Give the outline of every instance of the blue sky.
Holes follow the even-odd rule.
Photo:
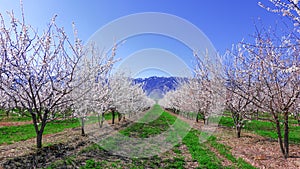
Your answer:
[[[260,18],[265,26],[275,26],[277,21],[280,22],[281,18],[276,14],[268,12],[257,5],[258,1],[254,0],[219,0],[215,1],[205,0],[190,0],[186,1],[180,0],[113,0],[76,1],[66,0],[62,1],[56,0],[47,1],[43,0],[24,0],[24,5],[27,23],[40,30],[44,28],[54,14],[58,14],[57,23],[62,26],[71,34],[72,22],[75,22],[79,32],[79,36],[85,43],[100,28],[114,20],[127,15],[144,12],[160,12],[175,15],[188,21],[200,29],[210,40],[218,52],[222,54],[233,45],[244,39],[249,39],[249,35],[253,34],[254,30],[254,24]],[[171,52],[185,60],[184,56],[192,54],[185,46],[171,39],[159,36],[147,35],[143,37],[135,37],[130,39],[123,45],[117,51],[121,58],[125,58],[135,52],[147,48],[160,48]],[[19,14],[19,1],[15,0],[0,0],[0,11],[2,14],[6,11],[14,9],[15,13]],[[271,4],[266,0],[260,0],[265,4]],[[151,72],[155,72],[153,69]]]

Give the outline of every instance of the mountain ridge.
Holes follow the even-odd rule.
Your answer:
[[[133,80],[135,84],[142,84],[142,87],[143,89],[150,98],[157,99],[161,99],[165,93],[172,90],[176,90],[176,89],[179,85],[182,80],[186,79],[187,78],[179,77],[165,77],[151,76],[153,77],[143,78],[137,78]]]

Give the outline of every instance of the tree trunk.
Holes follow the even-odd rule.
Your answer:
[[[98,113],[97,112],[97,116],[99,128],[103,127],[101,125],[101,123],[100,114]]]
[[[122,114],[120,113],[118,113],[118,122],[120,122],[122,118]]]
[[[287,158],[289,157],[289,130],[288,117],[288,113],[287,111],[284,115],[284,144],[285,152],[284,157]]]
[[[237,126],[236,129],[237,138],[240,138],[241,136],[241,131],[242,127],[241,126]]]
[[[281,130],[280,131],[281,127],[280,129],[280,123],[278,117],[275,117],[276,126],[278,137],[278,142],[282,153],[285,157],[285,150],[283,144]]]
[[[43,132],[39,131],[37,134],[36,140],[37,144],[37,148],[39,149],[42,148],[42,136]]]
[[[36,134],[36,138],[37,148],[41,148],[42,138],[41,140],[40,136],[39,132],[40,134],[37,122],[36,116],[31,109],[30,111],[29,109],[30,115],[31,113],[33,123],[35,130]]]
[[[198,117],[200,113],[198,111],[196,116],[196,120],[197,124],[199,121],[199,117]]]
[[[40,130],[38,124],[37,115],[32,111],[34,110],[29,110],[30,113],[32,117],[33,123],[36,133],[36,144],[38,149],[42,148],[42,138],[45,126],[46,126],[47,122],[47,116],[49,112],[48,110],[45,110],[45,113],[43,117],[41,123],[41,125]],[[37,114],[39,114],[38,112]]]
[[[85,123],[84,118],[81,118],[81,135],[84,136],[85,136],[85,132],[84,127]]]
[[[112,124],[114,124],[115,118],[115,111],[113,109],[112,114]]]
[[[39,132],[37,136],[38,136],[37,141],[37,148],[42,148],[42,140],[44,129],[47,123],[47,118],[45,117],[43,117],[41,126]],[[43,116],[47,116],[48,113],[47,113]]]
[[[102,128],[104,120],[105,120],[105,113],[103,111],[101,119],[101,123],[100,128]]]

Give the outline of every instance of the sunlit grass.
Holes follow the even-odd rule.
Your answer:
[[[6,143],[6,144],[10,144],[16,142],[26,140],[31,138],[35,138],[36,136],[35,130],[33,124],[26,124],[28,125],[14,126],[10,126],[0,127],[0,145]],[[60,132],[67,128],[74,128],[80,126],[80,123],[78,119],[69,119],[67,120],[58,120],[50,122],[46,125],[45,129],[43,134],[51,134]]]
[[[278,137],[276,130],[276,127],[274,123],[267,121],[251,120],[251,122],[247,122],[244,127],[245,130],[251,131],[259,135],[270,138],[275,139],[279,138]],[[289,128],[289,140],[292,142],[296,143],[300,143],[300,126],[292,125],[290,125]],[[229,127],[233,127],[234,125],[232,118],[223,116],[221,119],[219,124],[223,126]],[[294,124],[294,121],[291,121],[290,124]]]

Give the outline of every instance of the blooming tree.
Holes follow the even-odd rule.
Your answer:
[[[269,113],[272,118],[267,120],[275,122],[278,140],[281,151],[286,159],[289,155],[289,142],[288,138],[289,132],[289,116],[292,111],[293,113],[293,108],[300,94],[300,80],[299,49],[294,45],[296,41],[290,36],[285,36],[281,39],[275,38],[277,40],[271,39],[271,33],[267,31],[268,32],[257,32],[255,42],[254,44],[241,43],[244,45],[239,50],[238,55],[241,61],[237,65],[239,68],[228,74],[229,80],[229,90],[243,99],[244,99],[244,105],[250,101],[260,112]],[[282,120],[284,124],[280,124]]]
[[[38,148],[42,148],[42,137],[46,124],[50,121],[56,118],[58,113],[62,113],[68,110],[71,100],[70,93],[77,86],[73,86],[74,71],[82,55],[78,51],[78,46],[81,46],[81,41],[76,37],[74,42],[71,42],[63,28],[58,27],[55,22],[56,16],[54,16],[43,32],[39,33],[25,22],[23,10],[21,20],[17,19],[13,12],[9,12],[10,22],[6,23],[0,13],[0,62],[1,66],[0,73],[0,90],[17,104],[16,106],[29,112],[29,116],[31,116],[35,130],[37,135],[36,139]],[[75,28],[73,33],[77,34]]]
[[[12,104],[12,100],[1,90],[0,91],[0,111],[4,111],[5,112],[7,117],[9,117],[9,113],[11,109],[12,107],[13,109],[11,102]]]
[[[199,83],[194,83],[197,82],[190,79],[184,81],[180,83],[179,87],[175,90],[172,90],[166,93],[162,99],[158,102],[164,109],[169,110],[175,113],[183,116],[189,119],[195,119],[196,116],[199,109],[195,97],[196,96],[193,92],[191,87],[189,86],[193,85],[197,85]]]
[[[113,49],[112,55],[104,55],[99,52],[93,43],[92,45],[85,48],[81,45],[79,51],[83,57],[81,59],[80,63],[79,63],[75,72],[76,76],[74,78],[73,82],[74,86],[78,86],[72,91],[72,109],[74,110],[73,115],[76,117],[80,118],[82,135],[85,136],[84,126],[85,128],[85,121],[88,116],[94,113],[98,113],[98,119],[101,113],[103,115],[107,103],[106,98],[108,94],[107,85],[107,79],[110,71],[114,62],[115,50],[115,46]]]
[[[246,50],[241,47],[243,46],[239,45],[235,47],[237,48],[233,48],[231,52],[227,53],[226,61],[225,65],[225,77],[227,93],[226,94],[226,108],[230,113],[234,123],[236,129],[237,137],[240,138],[241,134],[241,130],[247,120],[254,111],[252,102],[255,95],[254,89],[252,85],[252,81],[253,73],[249,67],[251,64],[248,59]],[[248,95],[249,92],[252,95]]]
[[[196,61],[196,67],[194,68],[195,76],[195,80],[200,84],[197,84],[193,92],[196,96],[195,100],[198,100],[198,108],[202,117],[204,124],[208,124],[209,117],[215,116],[219,116],[223,112],[224,106],[224,99],[225,95],[223,75],[222,60],[218,54],[210,55],[207,49],[202,55],[197,54],[199,53],[194,52],[194,56]],[[198,119],[198,115],[197,117],[196,121]]]
[[[299,98],[296,100],[296,104],[294,104],[293,111],[292,113],[296,121],[297,119],[298,122],[299,127],[300,125],[300,98]]]
[[[216,114],[215,111],[217,110],[213,106],[213,99],[215,99],[214,94],[214,87],[211,87],[213,80],[209,80],[202,77],[201,79],[195,77],[184,81],[176,90],[167,92],[161,101],[160,99],[159,104],[163,106],[165,109],[169,109],[176,113],[180,114],[186,117],[186,118],[193,119],[198,123],[200,116],[204,123],[207,126],[209,117]]]
[[[109,80],[109,92],[108,96],[109,100],[109,104],[108,108],[112,111],[112,124],[114,124],[115,116],[117,113],[118,115],[119,121],[121,120],[122,116],[125,117],[125,115],[131,116],[134,113],[136,113],[144,110],[145,108],[150,107],[154,104],[153,103],[146,95],[142,88],[142,84],[134,84],[132,78],[131,78],[127,76],[123,73],[115,73]]]
[[[290,18],[294,24],[294,27],[295,25],[296,29],[299,29],[300,23],[300,11],[299,0],[268,0],[275,6],[273,7],[268,6],[261,2],[258,3],[258,5],[264,8],[268,11],[276,13],[279,13],[286,17]],[[298,32],[299,34],[299,31]]]
[[[177,99],[177,101],[178,109],[182,112],[184,112],[189,119],[190,117],[188,116],[192,115],[192,119],[193,117],[198,123],[200,115],[203,121],[205,125],[206,124],[207,124],[208,115],[210,106],[210,96],[206,95],[208,92],[203,87],[203,81],[199,81],[201,80],[195,78],[191,78],[186,82],[182,85],[180,87],[176,92],[177,96],[172,96],[174,97],[178,97],[181,99],[179,103]]]
[[[172,91],[174,90],[167,92],[162,99],[159,100],[158,103],[160,105],[165,109],[171,110],[172,112],[177,113],[177,112],[179,109],[179,103],[181,102],[177,101],[182,98],[179,96],[176,97],[177,91],[179,90]]]

